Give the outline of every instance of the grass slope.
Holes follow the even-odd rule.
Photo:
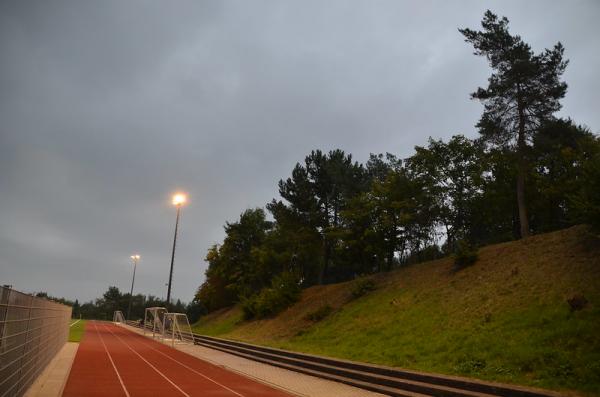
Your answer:
[[[351,299],[352,282],[310,288],[304,291],[300,302],[274,318],[260,321],[243,322],[238,307],[216,312],[202,318],[194,327],[196,332],[298,351],[426,371],[464,376],[566,391],[570,390],[600,396],[600,243],[583,225],[560,231],[482,248],[476,265],[456,273],[451,272],[452,260],[448,258],[415,265],[375,277],[377,289],[358,299]],[[583,294],[590,303],[586,309],[572,313],[566,300],[577,293]],[[325,305],[332,306],[333,312],[320,321],[310,321],[306,317]]]
[[[69,337],[68,341],[71,342],[80,342],[82,337],[83,337],[85,328],[85,321],[87,320],[72,320],[70,327]]]

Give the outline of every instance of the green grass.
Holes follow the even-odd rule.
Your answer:
[[[243,317],[241,311],[239,312],[231,313],[227,316],[220,316],[217,321],[212,321],[213,316],[201,318],[198,322],[192,325],[192,331],[204,334],[205,335],[219,335],[226,334],[234,330],[236,325],[242,321]],[[223,313],[218,311],[217,315]]]
[[[412,369],[551,389],[589,395],[600,395],[600,260],[600,245],[597,240],[590,241],[586,229],[579,227],[519,241],[484,248],[476,265],[452,274],[452,262],[449,258],[417,265],[375,277],[375,290],[357,299],[351,299],[352,283],[315,287],[304,291],[300,302],[272,319],[242,322],[239,307],[208,315],[194,326],[196,332],[310,353]],[[581,311],[571,312],[565,300],[577,292],[583,294],[590,303]],[[332,313],[317,323],[305,320],[307,314],[326,304],[332,307]]]
[[[389,310],[367,311],[369,307],[385,308],[390,305],[385,293],[372,296],[341,310],[333,317],[297,336],[271,343],[277,347],[337,357],[433,372],[477,377],[483,379],[521,384],[554,389],[569,389],[593,392],[600,391],[600,340],[596,334],[600,326],[600,313],[597,309],[571,314],[564,304],[536,306],[525,309],[499,313],[488,322],[477,316],[458,316],[454,313],[423,305],[394,313]],[[380,324],[376,328],[370,324]]]
[[[71,323],[68,342],[80,342],[84,334],[86,320],[72,320]]]

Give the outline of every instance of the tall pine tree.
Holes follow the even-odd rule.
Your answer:
[[[511,35],[508,30],[508,21],[507,17],[499,18],[489,10],[485,13],[482,23],[483,30],[458,29],[474,47],[476,55],[485,56],[494,72],[490,77],[486,88],[480,88],[470,96],[484,103],[484,112],[477,126],[485,140],[495,145],[505,147],[510,147],[516,152],[518,169],[516,185],[521,238],[528,236],[530,231],[525,194],[525,185],[529,167],[527,159],[528,143],[543,122],[553,119],[553,114],[561,108],[560,100],[566,94],[567,84],[559,80],[569,61],[563,59],[564,49],[560,41],[551,50],[547,49],[537,55],[518,35]]]

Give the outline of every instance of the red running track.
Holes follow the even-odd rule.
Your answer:
[[[65,397],[101,396],[106,397],[168,396],[262,397],[290,397],[287,393],[273,388],[194,357],[119,326],[109,323],[88,321],[86,325],[86,331],[78,350],[63,393]]]

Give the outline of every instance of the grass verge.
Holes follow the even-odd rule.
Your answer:
[[[84,334],[86,320],[72,320],[70,327],[69,337],[68,341],[71,342],[80,342]]]

